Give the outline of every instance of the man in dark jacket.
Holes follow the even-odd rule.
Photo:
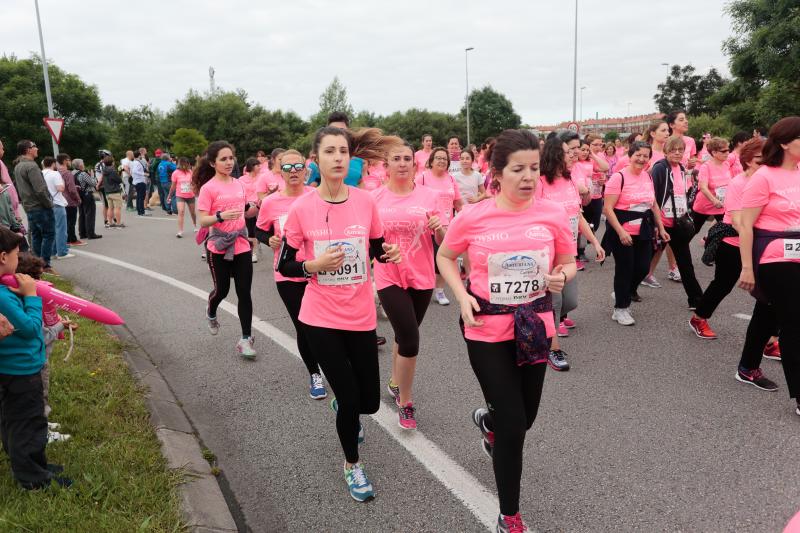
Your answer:
[[[42,173],[35,160],[38,155],[38,147],[31,140],[22,140],[17,144],[18,162],[14,169],[15,184],[24,209],[28,217],[31,240],[31,246],[34,254],[42,258],[45,263],[45,272],[53,272],[50,262],[55,240],[55,223],[52,200]]]

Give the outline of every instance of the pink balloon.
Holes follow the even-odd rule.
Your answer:
[[[36,285],[37,296],[41,297],[45,303],[51,302],[61,309],[78,314],[84,317],[104,324],[113,325],[119,325],[124,324],[124,320],[115,312],[107,308],[59,290],[53,287],[49,282],[37,280]],[[0,278],[0,282],[7,286],[15,288],[19,286],[17,280],[13,275],[5,275]]]
[[[800,533],[800,512],[798,512],[790,521],[787,525],[783,531],[783,533]]]

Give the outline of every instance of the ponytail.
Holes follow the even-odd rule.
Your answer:
[[[207,149],[201,158],[198,164],[193,171],[192,180],[192,186],[195,194],[199,195],[200,188],[213,178],[216,173],[216,169],[211,165],[211,161],[216,161],[217,155],[222,149],[227,148],[231,150],[235,155],[235,150],[233,146],[226,141],[214,141],[208,145]]]

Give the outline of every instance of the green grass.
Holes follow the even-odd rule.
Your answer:
[[[73,435],[70,441],[47,445],[48,462],[65,465],[65,474],[76,482],[71,489],[65,490],[54,487],[41,491],[24,491],[13,481],[7,456],[0,451],[0,532],[174,532],[183,530],[177,486],[181,481],[181,473],[168,470],[160,451],[160,445],[150,424],[142,392],[133,379],[122,357],[123,344],[99,324],[78,317],[79,328],[76,332],[74,350],[69,360],[63,362],[70,340],[57,341],[51,360],[50,404],[53,410],[49,418],[62,424],[61,431]],[[72,286],[66,280],[54,279],[57,288],[69,292]]]

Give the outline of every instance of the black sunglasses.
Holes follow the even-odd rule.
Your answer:
[[[290,172],[293,170],[297,171],[301,171],[305,168],[305,164],[303,163],[298,163],[294,164],[285,164],[281,165],[281,170],[284,172]]]

